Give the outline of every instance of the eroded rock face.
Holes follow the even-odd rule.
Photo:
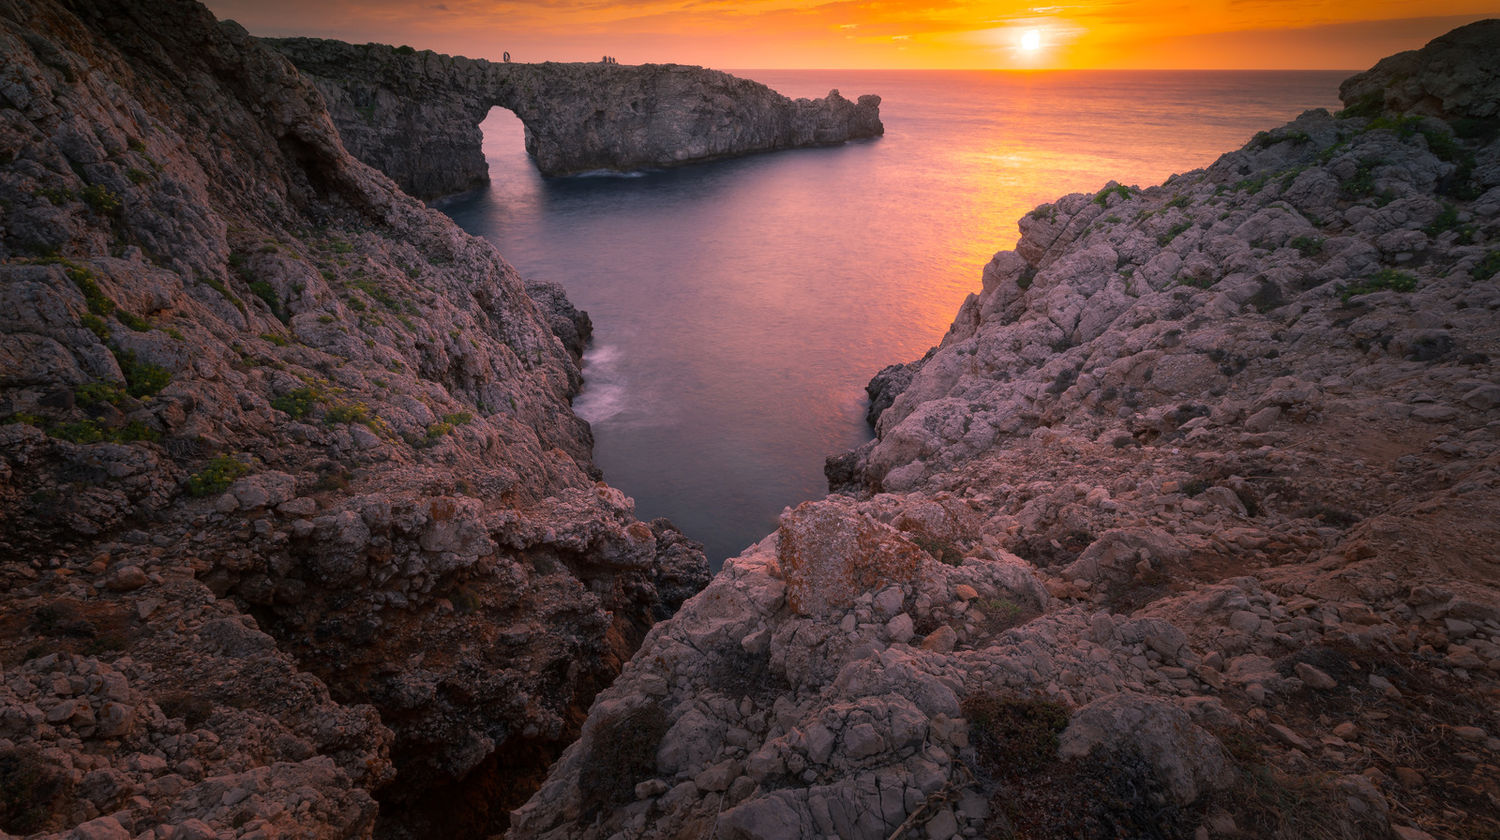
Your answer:
[[[790,99],[761,84],[697,66],[651,65],[495,63],[422,51],[408,54],[384,45],[299,38],[264,41],[290,58],[316,82],[351,153],[388,174],[415,196],[430,198],[464,191],[489,182],[478,125],[496,105],[513,111],[526,127],[526,149],[544,175],[565,175],[598,170],[627,171],[671,166],[780,149],[837,144],[882,135],[878,96],[866,95],[851,103],[835,90],[822,100]]]
[[[609,682],[649,628],[708,579],[702,551],[665,522],[639,522],[627,497],[596,481],[589,430],[568,408],[580,375],[553,327],[580,340],[587,324],[555,289],[538,289],[545,312],[498,254],[346,152],[316,90],[286,59],[187,0],[23,0],[0,9],[0,179],[6,203],[0,246],[0,656],[0,780],[7,791],[0,832],[59,836],[86,824],[82,836],[481,836],[498,830],[578,727],[592,695]]]
[[[1500,825],[1492,800],[1455,798],[1423,780],[1443,777],[1497,795],[1500,671],[1500,438],[1493,359],[1500,354],[1500,143],[1482,115],[1497,97],[1491,23],[1458,31],[1404,62],[1475,82],[1471,97],[1380,119],[1310,112],[1202,169],[1144,190],[1115,184],[1039,207],[1022,220],[1017,248],[996,254],[942,342],[917,363],[884,369],[870,387],[877,440],[828,464],[829,479],[845,494],[786,512],[779,532],[737,558],[672,620],[657,626],[534,798],[516,814],[510,837],[914,838],[969,836],[1087,837],[1432,836]],[[659,711],[627,752],[607,749],[640,707]],[[1406,732],[1420,719],[1450,727],[1440,743],[1412,752]]]
[[[1500,85],[1500,62],[1473,60],[1475,55],[1493,55],[1500,50],[1500,21],[1486,20],[1461,27],[1438,38],[1422,49],[1405,52],[1383,59],[1370,70],[1347,79],[1340,87],[1340,97],[1349,108],[1366,116],[1381,114],[1412,114],[1437,117],[1450,121],[1500,119],[1500,101],[1495,97]]]

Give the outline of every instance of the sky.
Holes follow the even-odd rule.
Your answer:
[[[1089,0],[1046,6],[1000,0],[206,0],[219,18],[236,20],[257,36],[308,35],[362,43],[372,41],[497,60],[508,50],[516,61],[594,61],[607,54],[621,63],[672,62],[728,69],[780,68],[965,69],[1364,69],[1385,55],[1419,46],[1454,27],[1488,17],[1500,17],[1500,0],[1116,0]]]

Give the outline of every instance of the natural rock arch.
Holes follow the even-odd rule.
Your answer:
[[[267,44],[288,57],[321,90],[349,151],[389,175],[411,194],[429,198],[460,192],[489,182],[479,124],[494,106],[514,111],[526,128],[526,148],[544,175],[671,166],[763,151],[840,143],[883,134],[878,96],[866,95],[851,103],[834,91],[821,100],[790,99],[758,83],[700,67],[590,63],[496,63],[374,44],[355,45],[329,39],[266,39]]]

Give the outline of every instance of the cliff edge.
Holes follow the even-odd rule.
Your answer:
[[[623,171],[674,166],[766,151],[840,143],[883,135],[878,96],[866,95],[851,103],[835,90],[822,100],[790,99],[761,84],[720,72],[692,66],[541,63],[497,63],[375,44],[357,45],[332,40],[289,38],[262,41],[288,57],[319,87],[349,151],[389,175],[410,193],[425,199],[460,192],[488,183],[479,124],[494,106],[512,110],[526,126],[526,150],[544,175],[565,175],[602,170]]]
[[[1500,378],[1500,121],[1496,121],[1500,20],[1463,28],[1346,84],[1347,112],[1311,111],[1199,170],[1146,189],[1115,184],[1040,206],[1023,218],[1017,248],[996,254],[940,345],[920,360],[883,371],[871,385],[875,441],[828,464],[838,494],[784,512],[777,532],[735,559],[670,621],[657,625],[617,682],[597,698],[578,740],[512,823],[509,838],[689,837],[752,838],[1423,838],[1497,835],[1500,824]]]
[[[0,510],[0,834],[89,838],[477,836],[496,832],[575,732],[594,693],[609,682],[649,628],[708,579],[702,552],[665,522],[639,522],[627,497],[597,480],[588,427],[569,410],[580,374],[549,320],[575,344],[586,324],[554,290],[537,288],[543,312],[499,254],[347,153],[317,91],[287,60],[189,0],[15,0],[0,9]]]

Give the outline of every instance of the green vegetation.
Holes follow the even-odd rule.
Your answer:
[[[170,372],[164,368],[138,359],[133,351],[119,348],[112,348],[125,379],[127,393],[134,397],[141,398],[155,395],[168,384],[171,378]]]
[[[276,397],[271,402],[272,408],[285,412],[295,419],[300,419],[309,415],[317,406],[326,400],[320,391],[311,387],[301,387],[292,390],[286,394]]]
[[[122,405],[127,399],[127,392],[119,384],[107,382],[91,382],[73,387],[75,402],[86,409],[91,409],[105,405],[118,406]]]
[[[1417,287],[1417,277],[1409,273],[1386,267],[1373,275],[1357,283],[1341,288],[1341,300],[1346,303],[1355,296],[1381,291],[1410,292]]]
[[[120,196],[108,188],[102,185],[95,184],[87,187],[82,190],[80,195],[84,202],[96,213],[100,215],[113,215],[118,213],[124,208]]]
[[[1374,191],[1374,168],[1384,162],[1378,161],[1368,161],[1360,164],[1353,176],[1341,184],[1341,188],[1347,197],[1361,197],[1371,195]]]
[[[214,458],[200,471],[190,476],[187,486],[188,494],[195,497],[207,496],[223,492],[237,479],[250,473],[252,466],[229,455],[219,455]]]
[[[382,423],[363,402],[343,402],[330,405],[325,413],[325,422],[329,424],[346,423],[357,423],[374,429]]]
[[[74,200],[75,195],[71,189],[60,187],[41,187],[33,190],[33,195],[44,199],[55,206],[62,206]]]
[[[1186,194],[1179,194],[1166,203],[1166,207],[1172,207],[1185,208],[1191,206],[1192,202],[1191,197]]]
[[[1213,277],[1211,273],[1186,273],[1178,274],[1174,279],[1177,284],[1199,289],[1207,289],[1216,284],[1217,278]]]
[[[111,337],[111,333],[105,321],[101,318],[91,313],[86,313],[81,317],[80,322],[83,326],[91,331],[102,341],[107,342]]]
[[[45,429],[50,436],[80,444],[86,444],[106,441],[117,443],[126,443],[142,441],[156,441],[160,437],[158,432],[141,421],[130,421],[121,426],[109,426],[97,420],[90,419],[58,425]]]
[[[150,174],[141,169],[132,167],[126,171],[126,176],[133,184],[140,185],[151,179]]]
[[[1339,118],[1350,118],[1373,117],[1379,115],[1384,105],[1384,91],[1372,91],[1360,97],[1334,115]]]
[[[1306,258],[1321,253],[1325,242],[1324,238],[1319,236],[1304,236],[1293,237],[1288,243],[1289,246],[1296,249]]]
[[[1112,194],[1119,195],[1123,200],[1127,200],[1132,197],[1132,192],[1130,188],[1123,185],[1116,185],[1112,187],[1107,187],[1098,192],[1094,198],[1094,203],[1102,207],[1107,205],[1108,198]]]
[[[1049,222],[1055,220],[1057,212],[1055,205],[1045,204],[1034,208],[1026,214],[1028,218]]]
[[[1245,191],[1252,195],[1256,194],[1262,190],[1269,179],[1269,176],[1262,176],[1257,178],[1241,180],[1234,185],[1233,192]]]
[[[451,433],[454,428],[472,421],[473,417],[472,413],[464,411],[445,414],[438,420],[427,427],[424,437],[415,440],[407,439],[412,445],[420,447],[431,446],[443,437]]]
[[[114,312],[116,305],[103,291],[95,279],[91,269],[66,261],[61,261],[67,275],[83,295],[90,313],[101,318],[106,317]]]
[[[262,280],[256,280],[248,283],[249,291],[265,303],[273,314],[284,324],[289,323],[290,316],[275,289],[269,282]]]
[[[416,51],[414,48],[408,45],[401,45],[392,49],[397,55],[413,55]]]
[[[1172,225],[1167,232],[1158,236],[1157,241],[1159,246],[1165,246],[1172,242],[1175,238],[1192,227],[1192,223],[1188,221],[1184,221]]]
[[[1490,250],[1470,271],[1471,278],[1477,281],[1488,279],[1500,271],[1500,250]]]
[[[1472,243],[1475,232],[1474,226],[1460,223],[1458,210],[1452,203],[1444,202],[1442,208],[1433,221],[1422,230],[1430,236],[1436,237],[1448,231],[1456,231],[1457,235],[1455,240],[1456,244],[1464,245]]]
[[[203,283],[216,291],[223,297],[235,305],[243,314],[246,310],[244,303],[228,289],[224,282],[215,277],[207,275],[200,275],[199,280]]]
[[[285,336],[275,333],[261,333],[259,337],[278,347],[287,347],[290,342]]]
[[[360,290],[387,309],[394,312],[401,308],[400,300],[369,278],[357,278],[350,281],[348,285],[353,288]],[[350,298],[349,302],[352,307],[358,298]],[[361,304],[358,309],[364,309]]]
[[[1010,598],[997,597],[976,600],[975,604],[984,615],[983,630],[990,635],[995,635],[1025,623],[1036,615],[1035,611],[1025,607]]]
[[[146,332],[152,329],[150,322],[125,310],[116,308],[115,317],[131,330],[139,332]]]

